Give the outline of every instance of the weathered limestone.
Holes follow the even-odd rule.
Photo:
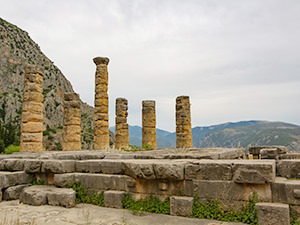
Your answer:
[[[24,184],[22,185],[18,185],[9,187],[3,191],[3,200],[15,200],[19,199],[21,193],[24,188],[29,186],[29,184]]]
[[[5,172],[1,171],[0,174],[0,189],[8,188],[8,187],[17,185],[22,184],[27,184],[33,181],[33,176],[30,174],[25,173],[24,171],[12,172]]]
[[[23,190],[20,196],[20,202],[27,204],[36,206],[48,204],[54,206],[62,206],[67,208],[74,207],[75,205],[75,192],[73,189],[65,188],[57,188],[53,186],[43,185],[33,185],[35,186],[25,187]]]
[[[128,107],[128,101],[124,98],[117,98],[116,101],[116,110],[115,129],[115,148],[119,149],[123,147],[125,147],[125,148],[129,146],[129,129],[127,121],[128,111],[127,113]]]
[[[300,180],[287,180],[286,178],[276,177],[276,178],[275,182],[271,184],[272,192],[272,198],[273,202],[278,202],[288,204],[296,205],[300,205]]]
[[[76,150],[81,150],[81,123],[80,102],[79,95],[75,93],[65,93],[64,96],[64,111],[63,132],[63,138],[62,149],[63,151]]]
[[[266,159],[275,159],[281,155],[286,154],[287,152],[287,147],[283,146],[253,146],[249,147],[249,153],[253,155],[253,159],[261,159],[259,158]]]
[[[295,178],[299,179],[300,177],[300,160],[298,159],[294,159],[296,160],[278,160],[277,163],[277,168],[276,166],[277,172],[277,176],[280,176],[288,178]]]
[[[176,98],[176,148],[192,148],[193,145],[192,140],[191,116],[190,107],[190,103],[189,96],[180,96]]]
[[[31,65],[27,64],[25,67],[24,86],[23,94],[22,117],[21,129],[20,148],[20,152],[34,152],[43,151],[43,146],[42,142],[43,136],[43,126],[42,122],[43,116],[43,72],[42,68],[36,65]]]
[[[193,198],[193,197],[174,196],[171,196],[170,199],[170,215],[175,216],[179,216],[190,217],[192,216]]]
[[[274,203],[256,203],[255,207],[257,208],[258,223],[261,225],[288,225],[290,224],[290,219],[289,206],[288,204]]]
[[[142,145],[150,145],[153,149],[157,148],[156,131],[156,116],[155,105],[155,101],[150,100],[146,100],[142,102]]]
[[[124,191],[105,191],[104,194],[104,206],[106,207],[115,208],[119,208],[119,209],[123,208],[122,201],[122,199],[125,193]]]
[[[107,66],[109,62],[109,59],[104,57],[97,57],[93,59],[93,60],[97,67],[95,77],[95,103],[94,126],[94,149],[107,149],[110,147],[109,138],[108,107],[109,106],[108,101],[108,96],[107,92],[108,88],[108,75]]]

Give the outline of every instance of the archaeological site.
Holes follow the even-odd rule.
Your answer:
[[[21,147],[20,152],[9,155],[0,155],[1,200],[5,201],[18,199],[22,203],[37,206],[45,204],[70,208],[76,205],[76,192],[70,187],[74,184],[81,184],[87,191],[87,196],[96,193],[103,193],[104,207],[119,208],[124,208],[124,196],[130,195],[133,200],[147,199],[152,196],[162,201],[168,200],[169,214],[176,216],[193,217],[195,202],[205,202],[209,200],[218,200],[225,210],[241,210],[252,198],[257,197],[257,202],[255,206],[259,225],[274,224],[286,225],[290,224],[290,205],[296,213],[300,213],[300,153],[288,153],[286,146],[250,146],[249,149],[239,148],[193,148],[191,120],[191,105],[189,96],[178,96],[174,105],[176,112],[176,148],[170,149],[163,149],[157,148],[156,132],[156,105],[154,100],[146,100],[141,103],[142,109],[142,145],[151,146],[152,150],[132,150],[129,145],[129,130],[127,121],[128,113],[128,100],[122,97],[116,99],[115,124],[115,145],[112,149],[109,144],[108,89],[108,67],[109,59],[105,57],[97,57],[93,59],[96,65],[95,82],[94,139],[93,150],[81,150],[81,122],[79,96],[75,93],[68,93],[64,94],[63,131],[62,151],[45,151],[42,146],[43,90],[43,72],[38,66],[30,65],[26,67],[24,78],[23,108],[22,113]],[[44,185],[32,185],[36,183]]]

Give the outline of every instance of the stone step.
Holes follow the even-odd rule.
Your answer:
[[[32,182],[33,180],[33,176],[30,174],[25,173],[24,171],[12,172],[0,171],[0,189],[4,189],[9,187],[21,184],[27,184]]]
[[[37,206],[43,205],[62,206],[67,208],[74,207],[75,205],[75,199],[76,195],[74,190],[69,188],[58,188],[54,186],[44,185],[32,185],[34,186],[25,187],[22,192],[20,196],[20,202],[26,204]]]

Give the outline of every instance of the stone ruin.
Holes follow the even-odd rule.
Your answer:
[[[149,145],[153,148],[157,148],[156,131],[156,120],[155,105],[155,101],[148,100],[142,102],[142,146]]]
[[[22,114],[21,127],[20,150],[22,152],[43,151],[43,146],[42,142],[43,138],[43,126],[42,122],[43,116],[43,71],[41,67],[35,65],[31,65],[27,64],[25,67],[24,86],[23,97]]]
[[[116,110],[115,127],[115,148],[119,149],[128,147],[129,145],[129,127],[127,121],[128,111],[127,113],[128,107],[128,101],[124,98],[117,98],[116,101],[116,107],[115,112]]]
[[[176,147],[179,148],[191,148],[193,147],[192,138],[191,117],[189,96],[180,96],[176,98]]]
[[[43,152],[33,152],[43,150],[42,145],[43,98],[42,91],[43,74],[39,67],[27,65],[24,80],[24,96],[22,117],[21,152],[8,156],[0,155],[0,199],[7,200],[18,199],[25,204],[40,205],[46,204],[70,207],[75,206],[75,192],[65,187],[74,182],[79,182],[85,186],[90,194],[96,191],[104,191],[104,203],[106,207],[122,208],[122,196],[126,193],[131,194],[134,199],[138,199],[155,196],[163,200],[170,196],[170,207],[171,215],[186,216],[191,216],[193,201],[196,198],[202,201],[209,199],[218,199],[227,208],[240,209],[253,193],[257,193],[260,202],[256,206],[260,225],[271,224],[289,225],[289,204],[300,214],[300,179],[300,153],[287,153],[286,147],[280,146],[254,146],[249,148],[249,155],[244,148],[231,149],[217,148],[200,149],[192,148],[191,117],[189,96],[180,96],[176,98],[176,149],[157,149],[151,151],[129,152],[113,150],[108,152],[103,151]],[[93,60],[97,66],[96,77],[94,127],[94,149],[109,149],[108,110],[108,75],[107,68],[109,58],[98,57]],[[78,94],[73,93],[65,93],[63,150],[80,150],[80,106]],[[127,118],[128,103],[126,99],[119,97],[116,101],[116,148],[128,147],[129,142]],[[148,144],[156,148],[156,126],[155,101],[143,101],[142,119],[143,127],[143,145]],[[29,186],[33,180],[41,180],[47,185],[41,186]]]
[[[73,93],[65,93],[64,96],[64,110],[63,131],[63,137],[62,150],[64,151],[77,150],[81,150],[81,123],[80,102],[79,95],[75,93],[71,92]]]
[[[107,66],[109,62],[109,59],[104,57],[97,57],[93,59],[93,60],[96,65],[95,82],[95,103],[94,126],[94,149],[107,149],[110,147],[109,138],[109,125],[108,121],[109,117],[108,114],[109,106],[108,93],[107,95],[108,87],[108,71]]]

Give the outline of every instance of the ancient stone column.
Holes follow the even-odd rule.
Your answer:
[[[43,126],[42,122],[43,116],[43,72],[42,68],[36,65],[31,65],[27,64],[25,67],[24,85],[23,94],[22,114],[21,129],[20,152],[31,152],[44,151],[42,142],[43,138]]]
[[[155,101],[149,100],[147,100],[142,102],[142,144],[143,146],[147,144],[151,146],[153,148],[157,148],[156,131],[156,120],[155,105]]]
[[[63,130],[63,138],[62,149],[63,151],[76,150],[81,150],[81,123],[80,102],[79,95],[73,92],[69,92],[64,94],[64,109]]]
[[[115,124],[116,122],[115,129],[115,148],[119,149],[123,147],[128,147],[129,145],[129,132],[127,120],[128,112],[127,113],[128,107],[128,101],[124,98],[117,98],[116,101],[116,115]]]
[[[193,147],[192,138],[191,117],[189,96],[180,96],[176,98],[176,148],[189,148]]]
[[[108,118],[109,120],[108,111],[108,93],[107,95],[108,87],[108,73],[107,66],[109,62],[109,59],[104,57],[97,57],[93,59],[93,60],[96,65],[95,82],[95,102],[94,125],[94,149],[107,149],[110,147],[109,138],[109,127]]]

